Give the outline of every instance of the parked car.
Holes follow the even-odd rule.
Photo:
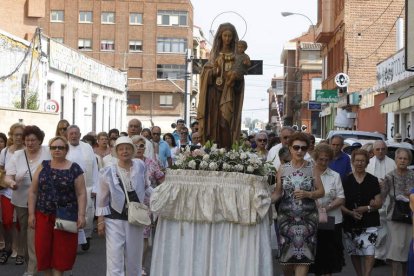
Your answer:
[[[345,139],[366,140],[386,140],[386,138],[384,134],[377,132],[358,131],[352,130],[330,130],[328,134],[326,138],[326,139],[330,139],[332,136],[337,135],[341,136]]]

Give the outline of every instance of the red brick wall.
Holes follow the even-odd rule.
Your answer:
[[[386,93],[378,94],[374,99],[374,106],[370,108],[363,109],[359,109],[357,119],[356,125],[358,130],[367,131],[375,131],[383,133],[386,133],[386,114],[380,113],[380,104],[382,100],[386,98]]]

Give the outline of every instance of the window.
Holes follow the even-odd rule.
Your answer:
[[[55,41],[63,44],[64,42],[64,38],[62,37],[55,37],[51,39]]]
[[[78,49],[81,50],[92,50],[92,43],[91,39],[79,39],[78,42]]]
[[[185,65],[176,65],[162,64],[158,64],[157,67],[157,78],[160,79],[167,79],[165,78],[174,79],[184,79],[185,77]]]
[[[127,100],[127,104],[130,105],[138,105],[139,107],[140,103],[140,95],[129,95]]]
[[[188,12],[186,11],[167,11],[163,10],[165,11],[158,11],[157,18],[157,25],[172,26],[187,26]]]
[[[131,79],[142,78],[142,67],[129,67],[128,70],[128,78]]]
[[[90,23],[94,22],[92,20],[92,12],[90,11],[80,11],[79,14],[79,23]]]
[[[114,24],[115,22],[115,13],[113,12],[102,12],[101,17],[101,23],[104,24]]]
[[[101,40],[101,45],[100,49],[103,51],[114,51],[115,49],[115,45],[113,40]]]
[[[129,41],[129,51],[131,52],[135,52],[142,51],[142,41],[138,41],[132,40],[134,41]]]
[[[142,13],[130,13],[129,20],[129,24],[132,25],[139,25],[143,24],[143,18]]]
[[[50,18],[51,22],[64,22],[64,11],[60,10],[52,10],[50,16]]]
[[[182,38],[158,38],[157,41],[157,52],[160,53],[164,52],[175,53],[185,53],[185,49],[187,48],[187,40]]]
[[[172,107],[173,105],[173,96],[171,95],[160,95],[160,106],[163,107]]]

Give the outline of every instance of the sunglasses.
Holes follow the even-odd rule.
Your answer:
[[[269,140],[265,139],[257,139],[258,142],[266,142]]]
[[[67,129],[67,127],[62,127],[64,128],[59,128],[60,131],[66,131]]]
[[[60,150],[61,151],[66,149],[66,147],[64,146],[50,146],[50,150]]]
[[[294,151],[299,151],[299,150],[303,151],[307,151],[308,149],[308,147],[306,146],[293,145],[292,148]]]
[[[161,135],[161,133],[157,133],[153,132],[152,135],[159,135],[157,136]]]
[[[139,149],[144,149],[145,148],[145,144],[139,144],[135,146]]]
[[[187,132],[182,132],[179,134],[183,135],[187,135],[189,133]]]

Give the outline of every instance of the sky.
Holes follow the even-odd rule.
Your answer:
[[[236,28],[240,39],[243,38],[248,44],[248,48],[246,52],[252,59],[259,60],[263,60],[263,75],[259,76],[245,76],[245,92],[242,118],[248,117],[266,122],[268,121],[268,97],[267,90],[271,84],[271,80],[274,75],[278,76],[282,76],[283,72],[283,67],[280,62],[280,58],[284,43],[306,32],[311,24],[305,17],[297,15],[293,15],[286,17],[281,16],[281,12],[291,12],[304,14],[310,18],[315,25],[317,22],[317,0],[254,0],[191,0],[193,7],[193,24],[201,28],[205,36],[209,41],[213,41],[210,30],[215,31],[221,23],[228,22],[232,23]]]

